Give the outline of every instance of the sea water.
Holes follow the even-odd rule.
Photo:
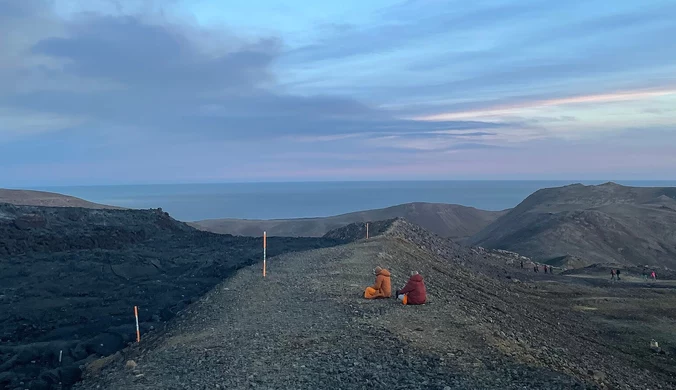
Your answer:
[[[33,188],[80,197],[93,202],[132,208],[161,208],[178,220],[189,221],[216,218],[273,219],[328,216],[362,210],[386,207],[409,202],[432,202],[460,204],[487,210],[501,210],[514,207],[530,194],[541,188],[561,186],[574,183],[591,184],[600,184],[604,181],[380,181],[376,182],[332,182],[176,184],[94,186],[54,187]],[[635,186],[676,186],[676,181],[616,181],[620,184]]]

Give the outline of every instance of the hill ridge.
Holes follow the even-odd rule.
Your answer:
[[[359,211],[326,217],[262,220],[238,219],[213,219],[193,222],[189,224],[199,229],[213,232],[239,235],[260,236],[264,230],[271,236],[322,236],[331,230],[351,223],[386,220],[398,217],[404,217],[442,236],[458,238],[468,237],[477,232],[494,220],[506,211],[488,211],[466,206],[453,204],[418,202],[413,202],[377,209]]]
[[[52,192],[32,190],[10,189],[6,189],[0,188],[0,203],[11,204],[22,206],[68,207],[77,207],[95,209],[125,209],[120,207],[95,203],[76,197]]]
[[[569,256],[581,259],[584,265],[615,261],[622,264],[643,264],[676,266],[676,235],[670,234],[676,221],[676,187],[629,187],[610,182],[593,186],[575,185],[538,190],[510,211],[467,240],[469,244],[515,251],[542,261]]]

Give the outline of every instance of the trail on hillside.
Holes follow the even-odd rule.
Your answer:
[[[267,279],[263,279],[258,265],[242,269],[180,315],[165,333],[152,336],[114,360],[99,373],[97,367],[90,367],[90,377],[76,387],[80,389],[110,388],[147,389],[224,388],[308,389],[323,388],[349,389],[366,388],[391,389],[568,389],[593,387],[570,375],[555,372],[543,366],[524,364],[485,340],[494,331],[484,325],[483,310],[493,311],[495,316],[506,310],[492,291],[483,291],[477,297],[466,296],[451,284],[458,276],[471,283],[473,274],[448,275],[447,267],[438,259],[399,239],[388,237],[379,237],[368,241],[334,248],[284,255],[270,260]],[[403,306],[392,300],[367,301],[361,297],[364,286],[372,283],[370,272],[377,263],[390,268],[393,274],[393,286],[402,286],[410,269],[417,269],[427,276],[430,304],[423,306]],[[132,370],[122,367],[128,359],[138,364]],[[482,307],[487,303],[496,309]]]

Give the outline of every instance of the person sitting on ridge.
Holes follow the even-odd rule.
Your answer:
[[[420,305],[426,303],[426,288],[422,276],[416,271],[411,271],[411,277],[404,288],[396,292],[397,298],[405,305]]]
[[[391,288],[390,273],[385,269],[379,266],[374,269],[374,273],[376,276],[376,280],[374,285],[366,288],[364,294],[364,298],[368,299],[385,298],[391,298]]]

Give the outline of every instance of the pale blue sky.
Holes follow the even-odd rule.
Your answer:
[[[0,186],[235,181],[417,179],[676,179],[676,1],[634,1],[452,0],[292,1],[26,0],[0,0]]]

